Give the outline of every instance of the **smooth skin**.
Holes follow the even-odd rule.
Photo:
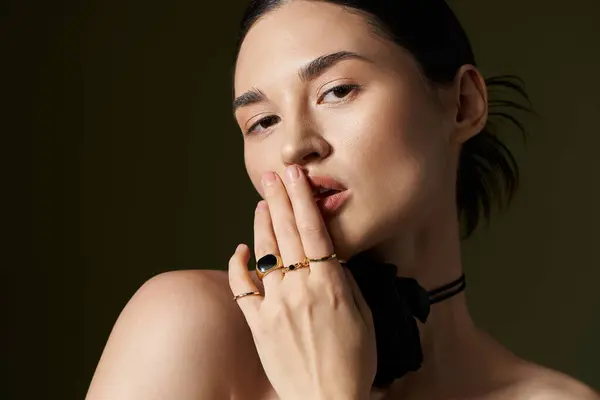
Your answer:
[[[333,247],[342,260],[367,249],[380,259],[399,266],[398,275],[416,278],[427,290],[456,279],[462,272],[459,231],[455,201],[456,172],[461,144],[482,130],[487,120],[487,91],[482,76],[473,65],[462,66],[451,85],[436,89],[425,82],[412,55],[394,44],[373,35],[363,18],[332,3],[292,0],[257,22],[245,38],[236,64],[235,96],[256,87],[268,99],[236,110],[235,118],[244,136],[245,165],[252,183],[264,199],[268,199],[260,180],[270,170],[283,177],[286,166],[299,165],[307,175],[328,175],[343,183],[353,195],[341,214],[324,221]],[[199,270],[170,272],[154,277],[142,286],[123,310],[110,336],[90,386],[87,400],[164,399],[278,399],[276,390],[287,391],[286,382],[276,375],[274,363],[261,364],[261,357],[277,362],[265,348],[259,357],[249,322],[239,306],[262,299],[250,296],[234,303],[227,271]],[[524,400],[539,399],[600,399],[596,392],[571,377],[518,358],[476,326],[469,314],[464,293],[433,306],[427,324],[420,325],[425,363],[421,369],[395,382],[387,392],[371,392],[370,398],[391,400],[496,399]],[[340,50],[356,52],[371,61],[344,59],[311,81],[300,81],[297,70],[314,58]],[[287,265],[303,258],[297,238],[294,247],[275,235]],[[304,361],[325,371],[335,362],[309,353]],[[353,393],[363,382],[359,379],[348,387],[331,389]],[[250,278],[263,293],[269,293],[252,271]],[[291,278],[305,281],[307,271],[298,270]],[[258,249],[258,257],[276,247],[272,243]],[[348,315],[335,321],[351,325],[357,322]],[[272,225],[292,223],[271,215]],[[344,84],[356,85],[354,89],[331,89]],[[247,260],[248,253],[238,254],[240,266]],[[307,327],[298,327],[294,334],[301,338]],[[369,374],[347,367],[350,373],[362,376]],[[335,329],[335,324],[324,324],[319,330]],[[284,364],[284,368],[302,368],[295,364]],[[316,251],[308,257],[320,257],[325,254]],[[325,378],[334,381],[340,378],[335,374]],[[343,282],[339,275],[329,282]],[[363,340],[359,329],[355,342]],[[295,356],[302,347],[292,347]],[[317,390],[332,386],[314,385]],[[351,352],[354,361],[361,356]]]

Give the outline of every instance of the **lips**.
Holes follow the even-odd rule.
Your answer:
[[[327,218],[337,214],[343,206],[349,199],[350,195],[350,191],[346,190],[334,192],[335,194],[327,196],[322,199],[317,199],[316,203],[321,211],[322,215]]]
[[[321,199],[330,196],[346,189],[344,185],[332,178],[327,176],[307,176],[308,181],[311,185],[315,199]]]
[[[321,200],[325,198],[336,194],[340,192],[339,191],[333,190],[328,190],[326,191],[322,191],[318,193],[314,193],[313,195],[316,201],[317,200]]]

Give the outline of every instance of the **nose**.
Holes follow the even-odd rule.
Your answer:
[[[292,124],[288,124],[283,135],[284,138],[281,147],[281,155],[283,162],[286,166],[292,164],[303,165],[326,158],[331,152],[331,148],[329,144],[325,139],[321,133],[305,120]]]

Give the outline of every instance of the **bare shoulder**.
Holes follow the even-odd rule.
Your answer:
[[[210,270],[184,270],[167,272],[153,277],[142,285],[126,305],[114,326],[93,378],[86,399],[170,398],[187,399],[203,398],[226,399],[264,399],[268,386],[253,341],[252,336],[241,310],[233,300],[226,271]]]
[[[519,382],[509,389],[512,398],[516,399],[547,400],[600,400],[600,394],[588,386],[570,376],[555,370],[531,363],[526,363],[523,368]]]

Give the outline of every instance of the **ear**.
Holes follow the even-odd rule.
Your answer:
[[[471,65],[463,65],[457,72],[454,82],[455,103],[454,128],[452,137],[452,141],[459,144],[463,143],[483,130],[487,121],[488,115],[488,95],[485,80],[475,66]]]

